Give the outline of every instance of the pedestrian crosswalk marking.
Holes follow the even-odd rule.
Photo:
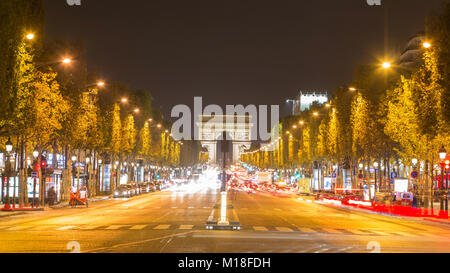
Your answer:
[[[422,232],[416,234],[421,235],[427,237],[438,237],[440,238],[443,237],[436,234],[433,234]]]
[[[417,235],[409,233],[396,231],[397,232],[391,232],[391,233],[407,237],[417,237],[420,235]]]
[[[139,230],[143,229],[149,225],[135,225],[131,227],[130,230]]]
[[[75,226],[64,226],[66,227],[57,228],[57,230],[67,230],[72,229],[77,227]]]
[[[275,228],[279,231],[291,231],[289,232],[294,231],[290,228],[284,227],[277,227]]]
[[[169,225],[159,225],[154,228],[155,229],[160,230],[167,229],[171,226]]]
[[[39,226],[35,227],[29,230],[36,231],[45,231],[53,229],[56,226]]]
[[[382,231],[371,230],[369,231],[378,235],[387,236],[391,235],[390,234]]]
[[[333,229],[326,228],[322,228],[322,230],[326,231],[327,233],[342,234],[343,232]]]
[[[32,227],[30,226],[13,226],[15,227],[11,227],[5,230],[15,230],[13,231],[20,230],[24,230]]]
[[[369,233],[361,231],[362,230],[354,229],[347,229],[347,231],[349,231],[351,233],[358,235],[370,235]]]
[[[79,229],[84,230],[93,230],[98,228],[102,226],[98,225],[89,225],[87,226],[83,226],[79,227]]]
[[[186,230],[194,228],[193,227],[193,225],[181,225],[180,224],[179,229]]]
[[[299,231],[306,233],[316,233],[318,232],[314,230],[309,228],[299,228],[298,227]]]
[[[124,225],[112,225],[108,227],[105,229],[110,230],[114,230],[121,229],[119,228],[126,226]]]
[[[266,227],[260,226],[255,226],[253,227],[255,231],[267,231],[268,229]]]

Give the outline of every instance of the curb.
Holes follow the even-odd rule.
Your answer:
[[[450,222],[445,222],[434,219],[430,219],[418,217],[411,217],[399,215],[384,213],[376,212],[348,206],[343,205],[339,206],[335,206],[326,204],[319,204],[321,205],[333,208],[340,208],[352,210],[364,213],[374,214],[384,216],[394,217],[399,218],[413,220],[424,221],[428,221],[436,223],[445,224],[450,225]]]
[[[95,202],[99,201],[108,200],[112,197],[108,196],[104,196],[106,197],[96,198],[88,199],[88,202]],[[55,209],[59,209],[69,207],[69,203],[67,201],[67,203],[65,202],[64,204],[60,204],[53,206],[52,206],[49,208]]]

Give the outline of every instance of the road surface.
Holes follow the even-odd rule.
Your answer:
[[[6,212],[0,213],[0,252],[92,252],[119,253],[126,252],[137,253],[196,252],[205,253],[321,253],[382,252],[450,252],[450,226],[425,221],[372,214],[340,208],[330,207],[294,197],[284,197],[253,193],[239,192],[229,202],[234,208],[227,210],[231,221],[239,221],[242,227],[241,231],[227,231],[205,230],[206,220],[217,220],[219,209],[214,207],[220,201],[217,183],[199,184],[192,183],[188,185],[134,197],[129,199],[114,199],[91,203],[89,207],[50,209],[40,212],[6,216]]]

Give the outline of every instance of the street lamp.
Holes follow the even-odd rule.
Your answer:
[[[33,33],[30,33],[26,35],[26,38],[29,40],[33,40],[35,36]]]
[[[444,191],[444,186],[443,188],[444,180],[444,164],[441,163],[441,178],[440,185],[439,190],[440,188],[440,196],[441,194],[440,201],[440,211],[443,212],[444,208],[444,197],[443,199]],[[444,144],[439,151],[439,156],[442,161],[444,161],[447,155],[446,148],[445,150]],[[446,197],[446,199],[447,203],[448,201]]]
[[[425,42],[421,45],[423,45],[423,47],[427,49],[431,47],[431,43],[427,42]]]
[[[389,69],[391,66],[392,65],[388,62],[384,62],[383,61],[382,66],[384,69]]]
[[[447,154],[446,151],[445,147],[443,145],[439,151],[439,156],[441,160],[444,160],[445,159]]]
[[[8,142],[7,140],[5,147],[6,145],[6,150],[9,154],[11,152],[13,148],[13,144],[10,139],[11,138],[8,138]]]
[[[76,156],[72,156],[71,159],[74,163],[77,159],[77,157]]]
[[[62,63],[67,64],[71,63],[72,60],[68,58],[64,58],[62,61]]]
[[[316,117],[320,115],[319,114],[318,112],[314,112],[313,115],[314,116]]]
[[[10,158],[9,159],[11,151],[12,153],[13,148],[13,144],[10,139],[9,137],[8,140],[5,145],[7,153],[7,157],[5,163],[7,180],[6,187],[6,194],[4,210],[10,210],[9,197],[9,181],[11,165]]]
[[[38,157],[39,153],[38,149],[36,147],[33,152],[33,157],[36,158]]]

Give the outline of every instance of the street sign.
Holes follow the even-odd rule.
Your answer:
[[[359,174],[358,177],[360,179],[364,178],[363,177],[363,174]]]
[[[413,171],[411,174],[412,179],[413,178],[417,178],[418,176],[418,172],[417,171]]]
[[[332,178],[336,178],[337,174],[336,176],[336,172],[333,172],[332,174]]]
[[[396,172],[391,172],[391,179],[397,178],[397,176],[398,176]]]
[[[38,172],[32,172],[31,176],[32,174],[32,178],[38,178]]]

